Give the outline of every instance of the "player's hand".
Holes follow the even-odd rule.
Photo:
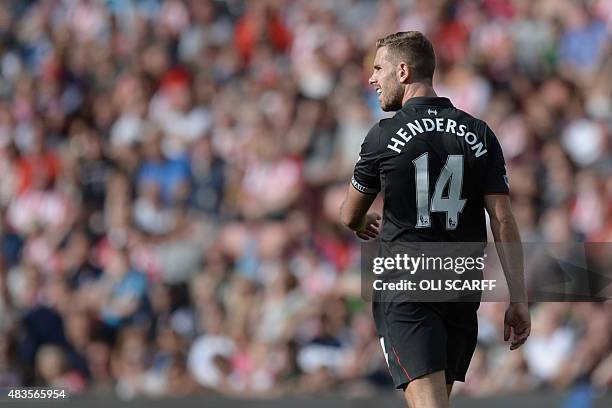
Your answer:
[[[382,217],[377,213],[373,212],[366,214],[365,221],[362,227],[359,231],[356,231],[356,235],[361,239],[366,241],[378,237],[380,225],[379,221]]]
[[[511,340],[510,350],[514,350],[518,348],[523,344],[524,344],[530,334],[531,324],[529,311],[526,303],[511,303],[506,310],[504,320],[504,341],[509,341],[512,333],[512,342]]]

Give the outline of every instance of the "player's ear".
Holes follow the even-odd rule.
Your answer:
[[[400,62],[397,67],[397,78],[399,82],[404,84],[408,84],[410,80],[411,74],[410,66],[406,63],[404,62]]]

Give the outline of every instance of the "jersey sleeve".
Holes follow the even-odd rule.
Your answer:
[[[505,162],[501,146],[496,136],[490,128],[486,125],[486,134],[487,148],[488,152],[484,180],[484,194],[509,194],[509,183],[507,175]]]
[[[379,171],[379,161],[380,127],[377,123],[367,134],[361,146],[360,156],[356,164],[351,182],[352,186],[357,190],[365,194],[376,194],[381,190]]]

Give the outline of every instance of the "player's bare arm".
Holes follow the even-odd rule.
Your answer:
[[[375,212],[367,213],[376,196],[375,194],[365,194],[358,191],[353,187],[350,184],[347,189],[347,194],[343,203],[340,208],[340,215],[342,223],[355,232],[358,237],[364,240],[372,239],[377,237],[379,233],[380,223],[381,216]]]
[[[500,261],[508,284],[511,302],[506,311],[504,319],[504,341],[511,340],[510,350],[514,350],[524,344],[530,333],[531,323],[527,303],[527,296],[524,283],[523,255],[518,228],[511,210],[509,197],[504,194],[485,195],[485,205],[490,218],[490,223]]]

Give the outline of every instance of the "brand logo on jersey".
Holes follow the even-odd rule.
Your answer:
[[[438,114],[437,110],[433,109],[428,109],[427,112],[429,115],[436,115]]]

